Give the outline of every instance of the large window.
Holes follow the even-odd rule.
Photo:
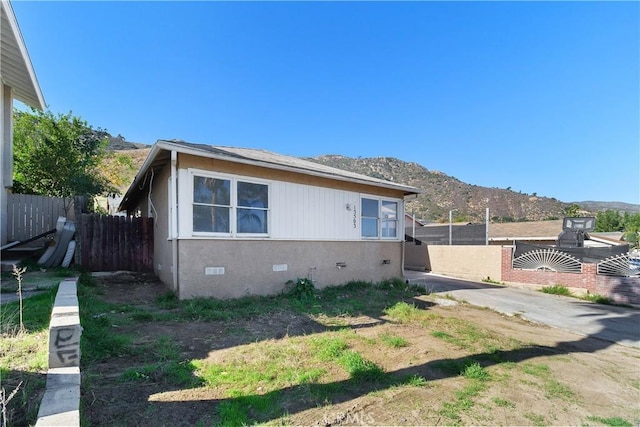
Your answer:
[[[269,189],[268,185],[237,180],[236,179],[199,176],[193,176],[193,232],[232,234],[268,234],[268,199]]]
[[[361,198],[361,236],[365,238],[382,238],[393,239],[398,237],[398,202],[369,198]]]

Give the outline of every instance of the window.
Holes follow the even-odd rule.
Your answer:
[[[193,187],[193,232],[236,234],[268,234],[268,209],[269,189],[268,185],[264,184],[241,181],[235,179],[198,176],[194,176]]]
[[[361,222],[362,226],[361,227],[362,232],[361,233],[362,237],[378,237],[378,224],[379,202],[378,200],[363,198],[361,202],[361,216],[362,214]]]
[[[237,229],[238,233],[267,233],[268,185],[252,183],[238,181],[237,186],[237,203],[238,207],[237,214]]]
[[[369,198],[361,198],[361,236],[365,238],[389,238],[393,239],[398,237],[398,212],[399,206],[398,202],[394,201],[381,200]]]
[[[398,203],[389,201],[382,201],[382,213],[381,218],[382,238],[397,238],[398,212]]]
[[[229,233],[230,229],[231,191],[230,193],[231,180],[194,176],[193,211],[193,231],[202,232],[210,232]]]

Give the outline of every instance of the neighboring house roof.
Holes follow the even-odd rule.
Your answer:
[[[3,83],[12,88],[12,96],[25,104],[38,109],[45,109],[45,102],[38,81],[11,5],[8,0],[0,0],[0,77]]]
[[[391,182],[335,168],[294,157],[279,154],[260,149],[241,148],[190,143],[179,140],[158,140],[154,145],[133,182],[127,191],[120,206],[122,210],[129,208],[134,194],[138,191],[138,187],[148,171],[163,165],[169,161],[171,151],[209,158],[264,167],[337,180],[362,184],[402,191],[406,195],[412,195],[422,193],[420,189],[406,185]]]
[[[621,245],[626,243],[623,239],[624,232],[589,232],[589,238],[594,241],[604,243],[611,245],[612,244]]]
[[[533,221],[505,223],[491,223],[489,226],[489,241],[508,240],[556,240],[558,236],[563,230],[563,220],[550,220],[546,221]]]
[[[405,223],[407,227],[414,221],[414,216],[407,213],[405,213]],[[425,223],[421,220],[417,218],[415,218],[415,224],[420,227],[425,226]]]

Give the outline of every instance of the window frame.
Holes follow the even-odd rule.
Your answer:
[[[361,195],[360,200],[360,208],[361,212],[360,219],[360,238],[363,240],[392,240],[394,241],[401,240],[400,235],[400,229],[402,225],[400,221],[401,217],[402,203],[400,199],[396,199],[378,196],[368,195]],[[376,236],[363,236],[365,229],[363,220],[372,220],[374,217],[364,215],[363,202],[364,199],[369,200],[377,201],[377,217],[375,217],[376,222]],[[395,219],[388,219],[383,216],[383,207],[384,203],[392,203],[396,205]],[[391,222],[395,223],[396,236],[383,236],[383,223],[389,223]]]
[[[192,237],[242,238],[269,237],[271,230],[271,208],[272,204],[271,187],[271,182],[264,180],[254,178],[194,169],[189,169],[189,196],[190,214],[189,218]],[[230,181],[230,195],[229,206],[223,205],[202,203],[194,201],[194,190],[196,177],[209,178]],[[194,206],[203,206],[220,207],[229,209],[229,232],[199,231],[194,230]],[[245,183],[263,185],[267,187],[267,208],[258,208],[243,206],[238,206],[238,182]],[[265,212],[264,216],[266,221],[266,233],[250,233],[238,232],[238,209],[251,209],[260,210]]]

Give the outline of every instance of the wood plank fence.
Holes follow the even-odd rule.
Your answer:
[[[14,194],[9,194],[7,200],[7,241],[19,241],[26,240],[55,228],[58,217],[63,216],[72,219],[74,214],[72,198],[59,198],[36,195]]]
[[[153,218],[142,218],[93,214],[81,214],[77,226],[76,236],[78,240],[76,249],[78,253],[76,258],[83,267],[91,271],[116,271],[123,270],[143,272],[153,272]]]

